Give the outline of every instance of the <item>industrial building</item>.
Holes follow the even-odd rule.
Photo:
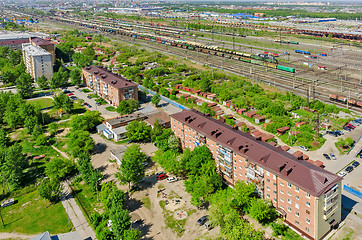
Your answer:
[[[25,66],[26,66],[26,72],[30,74],[34,80],[36,80],[43,75],[48,79],[51,79],[53,75],[53,64],[52,55],[41,47],[35,46],[29,43],[27,43],[22,45],[23,58]]]
[[[231,187],[238,181],[255,184],[258,195],[271,201],[273,205],[286,222],[304,236],[310,239],[321,239],[341,222],[341,202],[342,178],[304,160],[302,156],[290,154],[281,147],[275,147],[265,142],[256,139],[249,134],[233,128],[219,120],[194,110],[184,110],[171,116],[171,128],[175,135],[179,137],[183,148],[193,149],[198,146],[205,145],[209,148],[215,160],[217,169],[227,184]]]
[[[82,73],[83,83],[108,102],[114,106],[118,106],[120,102],[125,100],[132,99],[138,100],[138,89],[137,84],[121,76],[116,74],[109,71],[105,68],[97,66],[90,66],[82,69]]]
[[[1,34],[0,32],[0,47],[3,46],[7,46],[11,49],[15,50],[22,49],[22,44],[27,43],[29,43],[30,34],[26,34],[10,33],[6,32],[6,34]]]

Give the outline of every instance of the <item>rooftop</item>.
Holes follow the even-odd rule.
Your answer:
[[[253,138],[249,133],[245,133],[235,129],[209,116],[207,116],[195,110],[184,110],[181,112],[171,115],[171,117],[196,130],[210,139],[217,142],[227,148],[255,163],[267,170],[275,174],[298,187],[315,196],[319,196],[328,190],[341,180],[341,177],[303,160],[300,160],[295,156],[287,152],[283,151],[282,147],[275,147],[271,145]]]
[[[160,125],[165,124],[170,122],[170,116],[167,114],[161,111],[158,112],[150,115],[149,115],[147,119],[145,121],[152,126],[153,126],[156,120],[157,118]]]
[[[32,45],[29,43],[24,43],[22,46],[22,50],[28,53],[29,55],[34,56],[41,56],[50,55],[51,57],[51,54],[45,50],[37,46]]]
[[[18,40],[23,40],[25,39],[29,41],[29,39],[30,35],[28,34],[21,34],[13,33],[15,34],[10,34],[6,33],[8,34],[0,34],[0,41]]]
[[[39,46],[48,45],[53,45],[53,43],[51,43],[51,42],[41,38],[35,37],[30,39],[32,40],[31,41],[35,43],[35,44]]]
[[[147,117],[142,113],[132,113],[134,114],[130,114],[121,116],[111,119],[106,120],[104,121],[112,126],[123,123],[125,123],[136,120]]]
[[[117,74],[115,74],[102,67],[96,66],[90,66],[82,69],[85,71],[91,74],[112,86],[119,89],[129,87],[137,86],[137,84]]]

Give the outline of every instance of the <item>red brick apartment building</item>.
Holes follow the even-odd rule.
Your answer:
[[[124,100],[133,99],[138,100],[138,89],[137,84],[119,75],[113,73],[102,67],[96,66],[90,66],[82,69],[83,75],[82,74],[84,84],[111,104],[115,106],[118,106],[120,102]]]
[[[336,227],[341,220],[341,198],[342,178],[295,156],[285,151],[280,147],[275,147],[254,138],[249,134],[235,129],[218,120],[194,110],[184,110],[171,116],[171,130],[181,139],[182,147],[192,149],[201,145],[206,145],[213,155],[218,170],[228,184],[232,186],[239,180],[255,184],[260,197],[270,200],[275,208],[284,217],[284,221],[309,239],[322,239],[331,229]]]

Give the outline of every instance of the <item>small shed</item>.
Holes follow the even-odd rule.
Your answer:
[[[303,125],[307,124],[308,123],[301,121],[303,122],[298,122],[296,123],[296,127],[298,127],[298,128],[302,126]]]
[[[285,134],[290,128],[287,126],[283,127],[277,129],[277,133],[281,135]]]
[[[261,116],[260,115],[257,117],[255,117],[256,115],[254,117],[255,121],[255,123],[261,123],[265,121],[266,117],[265,115]]]
[[[256,111],[247,111],[249,112],[245,112],[244,115],[250,118],[252,118],[255,114],[256,116]]]

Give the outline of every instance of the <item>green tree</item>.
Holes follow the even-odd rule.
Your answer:
[[[53,122],[49,124],[48,127],[50,135],[54,136],[58,130],[59,128],[58,124],[54,122]]]
[[[247,212],[249,210],[251,202],[250,200],[254,198],[256,189],[255,185],[246,183],[241,181],[238,181],[233,188],[235,193],[234,192],[234,197],[232,201],[232,207],[238,209],[239,211],[243,211]]]
[[[49,87],[49,83],[47,78],[43,75],[42,76],[38,78],[36,82],[37,82],[38,86],[42,89],[47,89]]]
[[[70,112],[73,107],[73,102],[66,94],[62,93],[58,95],[55,95],[54,98],[54,102],[53,100],[54,108],[58,110],[62,110],[68,113]]]
[[[92,130],[96,127],[95,126],[101,123],[103,119],[101,116],[101,113],[98,111],[88,111],[81,115],[73,116],[71,122],[72,131],[82,130],[85,131]]]
[[[156,106],[156,108],[161,100],[161,98],[159,94],[155,94],[157,95],[154,95],[151,99],[152,104]]]
[[[22,73],[16,81],[16,88],[21,96],[24,98],[28,98],[31,97],[32,94],[34,89],[32,77],[27,73]]]
[[[81,153],[87,152],[89,153],[94,147],[94,142],[88,131],[77,130],[70,133],[69,137],[68,146],[68,150],[71,151],[74,157],[78,157]]]
[[[140,239],[141,234],[140,230],[136,229],[132,230],[133,229],[126,229],[123,234],[123,238],[121,239],[126,240],[136,240]]]
[[[76,69],[75,69],[71,71],[70,74],[71,83],[74,85],[80,85],[82,82],[81,75],[81,71],[80,71]]]
[[[211,109],[212,108],[207,105],[209,104],[205,102],[201,105],[200,110],[201,112],[205,114],[211,114],[209,115],[214,116],[215,114],[215,112]]]
[[[179,152],[181,149],[181,144],[180,140],[177,136],[173,135],[171,135],[168,140],[168,148],[174,151]]]
[[[263,224],[265,224],[269,223],[275,219],[276,215],[277,215],[275,210],[272,206],[270,202],[270,201],[263,199],[255,199],[255,200],[251,202],[251,204],[249,212],[251,216],[259,222]]]
[[[47,143],[47,136],[44,135],[46,134],[42,134],[38,136],[36,140],[36,144],[39,146],[42,145],[46,145]]]
[[[1,148],[5,148],[9,143],[10,142],[10,138],[7,136],[7,132],[4,129],[0,128],[0,146]]]
[[[121,114],[129,114],[133,112],[138,109],[140,105],[139,104],[138,100],[130,99],[123,101],[119,104],[117,108],[117,112]]]
[[[125,152],[122,158],[122,161],[119,168],[119,172],[116,173],[116,176],[121,183],[128,184],[130,190],[130,185],[131,183],[136,184],[144,177],[144,168],[142,164],[145,160],[145,154],[140,151],[140,149],[139,145],[138,145],[132,144],[134,145],[129,146]]]
[[[68,72],[63,69],[65,68],[61,67],[60,67],[58,71],[54,73],[51,79],[49,84],[51,89],[55,89],[59,87],[63,86],[67,83],[69,76]]]
[[[17,77],[15,70],[9,67],[4,67],[1,71],[2,81],[6,84],[11,84],[11,85],[15,84]]]
[[[150,136],[151,127],[146,124],[146,123],[139,121],[132,121],[131,123],[126,126],[127,133],[126,134],[126,135],[129,140],[136,141],[136,142],[139,141],[146,139]]]
[[[110,211],[110,219],[112,223],[111,227],[116,239],[123,239],[123,237],[124,231],[130,228],[130,222],[131,224],[129,213],[127,210],[125,210],[118,206],[112,206],[111,210]]]
[[[46,176],[57,181],[61,181],[62,180],[74,170],[74,166],[72,162],[70,160],[61,158],[52,158],[47,164],[46,162],[45,172]]]
[[[42,133],[43,135],[43,129],[42,125],[38,124],[36,124],[33,129],[32,131],[32,135],[33,139],[37,139],[39,135],[40,136]]]
[[[163,129],[161,125],[160,125],[158,120],[156,117],[154,124],[153,128],[152,128],[150,133],[151,137],[151,141],[154,142],[155,142],[155,141],[157,137],[162,135],[163,133]]]
[[[51,203],[55,203],[59,200],[61,192],[61,186],[58,180],[57,182],[56,180],[47,178],[42,181],[38,187],[38,194],[43,198],[51,202]]]

